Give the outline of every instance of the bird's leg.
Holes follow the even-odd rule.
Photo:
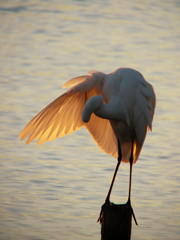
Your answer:
[[[117,162],[118,160],[116,167],[112,180],[108,193],[106,198],[105,203],[110,203],[110,197],[111,193],[114,183],[118,170],[119,166],[121,162],[121,158],[118,157]]]
[[[119,167],[121,162],[122,157],[121,152],[119,140],[118,141],[118,155],[117,162],[118,160],[116,167],[112,180],[107,196],[105,202],[105,204],[109,204],[110,202],[110,197],[112,190],[113,186],[118,170]],[[102,213],[104,204],[101,209],[101,211],[98,219],[97,222],[100,222],[98,221],[102,222]]]
[[[114,183],[118,170],[121,162],[122,157],[121,152],[119,140],[118,141],[118,155],[117,162],[118,160],[116,167],[112,180],[108,193],[105,201],[105,204],[110,203],[110,197]]]
[[[131,205],[131,189],[132,177],[132,173],[133,159],[133,147],[134,141],[132,141],[132,146],[130,160],[130,169],[129,184],[129,191],[127,204],[130,206],[133,217],[136,224],[137,225],[138,225],[135,215],[133,209]]]
[[[129,188],[128,199],[128,203],[132,204],[131,203],[131,190],[132,176],[132,172],[133,158],[133,153],[132,151],[130,158],[130,168],[129,183]]]
[[[102,218],[103,206],[107,204],[110,204],[110,197],[113,185],[116,177],[117,173],[121,160],[122,159],[118,157],[118,162],[115,170],[111,184],[106,198],[105,202],[102,207],[100,213],[99,217],[97,221],[98,223],[100,220],[100,224],[102,222]]]

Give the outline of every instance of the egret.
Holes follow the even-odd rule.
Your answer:
[[[128,201],[131,205],[131,189],[132,167],[137,160],[140,154],[146,135],[147,131],[152,129],[152,123],[155,107],[156,100],[154,91],[152,85],[145,80],[142,74],[135,70],[128,68],[120,68],[113,72],[108,74],[100,72],[91,72],[87,75],[76,77],[66,82],[63,87],[68,89],[67,91],[52,102],[33,118],[24,128],[18,136],[22,139],[27,138],[26,144],[36,139],[39,144],[53,140],[58,137],[61,137],[85,126],[99,147],[107,153],[117,158],[117,164],[111,184],[106,198],[105,203],[109,203],[112,189],[119,166],[121,162],[130,163],[129,192]]]

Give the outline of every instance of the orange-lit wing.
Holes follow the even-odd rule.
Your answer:
[[[19,136],[22,139],[28,138],[26,143],[29,143],[37,138],[39,144],[46,142],[44,141],[49,141],[53,140],[58,137],[61,137],[67,134],[69,134],[78,129],[82,127],[83,123],[81,119],[81,113],[85,102],[84,98],[84,94],[77,93],[73,94],[67,92],[62,95],[52,102],[31,120],[20,133]]]
[[[107,153],[113,155],[111,156],[117,157],[118,153],[117,148],[117,140],[110,124],[109,120],[97,117],[94,113],[93,115],[92,113],[90,121],[87,123],[85,123],[85,125],[88,130],[96,143],[101,149]]]
[[[29,143],[34,140],[38,140],[39,145],[46,141],[50,141],[56,139],[54,138],[65,136],[63,135],[69,134],[85,125],[86,127],[97,144],[101,149],[117,158],[117,141],[111,126],[109,120],[103,119],[98,117],[94,114],[92,114],[90,121],[87,123],[82,122],[81,117],[84,106],[86,101],[93,96],[98,95],[102,95],[100,91],[96,86],[96,80],[92,74],[91,79],[89,75],[85,75],[70,80],[63,86],[67,87],[72,86],[69,90],[51,103],[33,118],[25,127],[20,133],[19,136],[22,140],[27,139],[26,143]]]
[[[107,153],[112,155],[112,156],[116,157],[118,156],[117,145],[117,140],[112,128],[109,120],[105,119],[99,117],[94,114],[92,114],[89,122],[88,123],[84,123],[85,126],[88,130],[96,143],[101,149]],[[87,99],[91,98],[91,97],[99,94],[101,93],[96,90],[92,90],[87,93]]]
[[[63,86],[63,88],[72,87],[82,82],[88,78],[89,77],[91,76],[89,75],[82,75],[84,76],[79,76],[71,79],[66,82]]]

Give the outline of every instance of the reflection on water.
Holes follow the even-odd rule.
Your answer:
[[[139,161],[134,165],[133,174],[132,203],[140,227],[132,226],[132,239],[144,240],[179,239],[179,199],[178,195],[179,171],[179,95],[179,27],[179,1],[122,1],[114,0],[96,1],[55,1],[20,1],[0,1],[0,46],[1,110],[1,156],[0,167],[1,171],[0,180],[0,239],[6,240],[11,239],[50,239],[54,240],[59,239],[68,240],[72,238],[80,240],[100,239],[100,227],[96,222],[101,205],[104,201],[116,161],[99,150],[95,145],[84,128],[70,136],[40,146],[35,144],[27,145],[17,139],[17,135],[27,121],[52,100],[62,93],[60,86],[68,79],[95,69],[106,72],[112,71],[118,67],[122,66],[135,68],[144,74],[145,78],[154,85],[157,96],[157,106],[154,124],[153,132],[148,135]],[[120,169],[117,181],[112,195],[112,201],[118,203],[124,203],[127,197],[129,165],[123,164]]]

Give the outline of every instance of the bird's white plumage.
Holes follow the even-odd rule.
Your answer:
[[[128,162],[131,150],[132,140],[134,140],[134,162],[136,161],[139,155],[146,135],[147,129],[151,129],[153,116],[155,107],[155,95],[152,87],[143,77],[140,73],[132,69],[121,68],[110,74],[106,74],[99,72],[93,72],[88,75],[77,77],[70,80],[63,87],[70,87],[66,92],[51,103],[31,120],[19,134],[22,140],[28,137],[27,142],[28,144],[36,138],[40,144],[71,133],[76,130],[84,126],[86,127],[97,144],[101,149],[117,158],[118,153],[117,144],[117,138],[119,139],[121,147],[122,157],[122,161]],[[82,112],[84,117],[88,116],[88,122],[82,120]]]

